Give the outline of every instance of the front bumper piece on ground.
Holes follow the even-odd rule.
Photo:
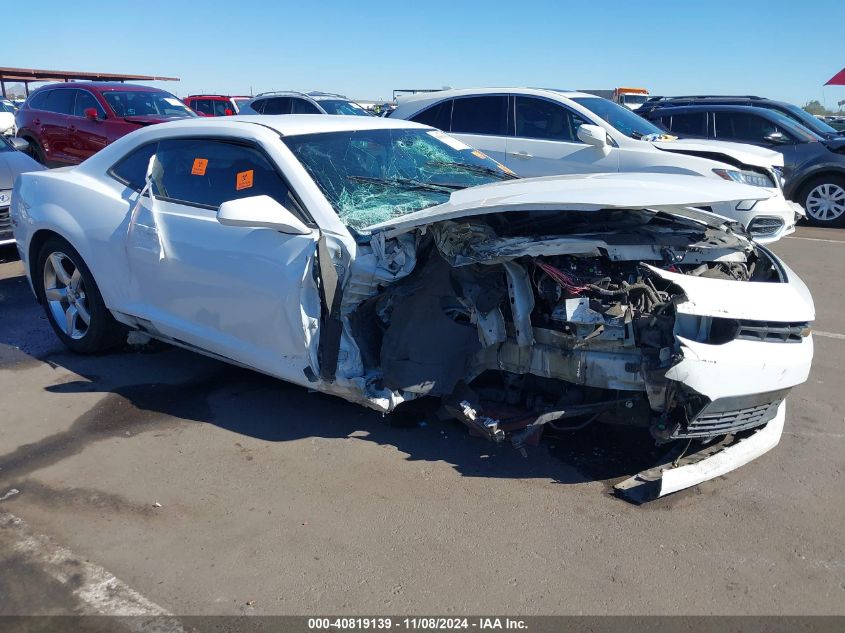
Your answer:
[[[637,503],[641,503],[661,497],[704,482],[728,473],[752,461],[775,447],[779,442],[782,435],[785,419],[785,400],[779,406],[776,415],[762,428],[743,438],[735,438],[727,444],[721,443],[685,457],[670,456],[663,464],[642,472],[614,486],[616,493],[627,500]]]

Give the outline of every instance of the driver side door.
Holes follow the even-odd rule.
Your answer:
[[[578,138],[577,133],[579,125],[590,123],[578,114],[562,105],[549,100],[536,97],[516,95],[514,103],[515,135],[508,140],[507,155],[507,166],[524,178],[564,174],[600,172],[614,172],[618,170],[618,153],[612,149],[606,152],[594,146],[586,144]]]
[[[287,235],[273,229],[220,225],[216,210],[225,201],[267,194],[296,215],[303,215],[275,164],[257,144],[217,138],[164,139],[146,149],[147,156],[156,156],[152,180],[153,197],[143,197],[130,218],[126,239],[130,273],[131,312],[168,337],[287,380],[302,383],[307,369],[316,370],[313,352],[320,312],[320,297],[312,276],[319,233],[312,223],[309,235]]]

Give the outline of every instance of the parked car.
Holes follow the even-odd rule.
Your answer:
[[[4,99],[0,99],[0,136],[14,136],[16,132],[15,117],[15,113],[17,109],[11,101]]]
[[[292,91],[273,91],[259,94],[246,103],[241,105],[240,114],[246,115],[259,114],[324,114],[339,115],[372,116],[366,109],[344,96],[332,93],[316,92],[303,93]]]
[[[249,101],[252,97],[246,96],[204,95],[192,95],[182,99],[186,104],[200,116],[231,116],[239,113],[241,106]]]
[[[775,446],[783,432],[786,393],[807,379],[812,357],[813,302],[804,284],[777,256],[732,230],[730,221],[692,207],[742,199],[762,202],[774,195],[768,189],[714,179],[666,174],[599,174],[521,180],[481,152],[433,128],[394,119],[302,115],[184,120],[143,129],[119,140],[78,167],[21,175],[13,194],[12,211],[23,266],[57,336],[74,352],[99,353],[122,343],[128,329],[388,413],[408,401],[430,396],[476,433],[496,442],[509,439],[520,449],[548,425],[567,428],[601,421],[638,427],[661,442],[682,441],[693,455],[619,485],[631,496],[660,495],[724,474]],[[701,439],[711,457],[696,452]]]
[[[830,119],[827,123],[832,127],[838,131],[845,133],[845,116],[835,116]]]
[[[33,160],[23,152],[28,148],[25,140],[17,138],[8,138],[0,135],[0,246],[13,243],[14,239],[9,211],[13,186],[18,175],[25,172],[43,170],[43,166]]]
[[[794,104],[753,96],[731,96],[703,95],[697,96],[659,97],[650,99],[644,104],[638,114],[650,118],[647,113],[653,110],[668,107],[678,107],[690,105],[701,105],[714,106],[718,105],[735,106],[748,106],[757,108],[773,110],[803,126],[825,139],[834,139],[843,137],[843,132],[833,127],[826,120],[821,120]]]
[[[603,98],[583,93],[541,89],[513,88],[489,88],[439,91],[404,97],[390,116],[432,125],[481,150],[522,176],[531,177],[570,173],[613,172],[649,172],[695,174],[715,179],[730,179],[762,187],[774,194],[770,199],[754,204],[741,202],[733,206],[721,204],[713,211],[741,222],[755,239],[764,243],[772,242],[794,231],[796,219],[804,214],[799,206],[788,202],[781,193],[779,173],[784,160],[778,153],[746,145],[708,141],[684,142],[668,137],[664,131],[626,108]]]
[[[692,106],[657,108],[651,109],[645,114],[649,119],[659,123],[673,134],[686,137],[710,138],[747,143],[779,151],[784,156],[784,192],[786,196],[802,205],[806,211],[808,222],[821,226],[830,225],[845,226],[845,137],[834,139],[823,139],[808,129],[774,110],[746,106],[696,105]]]
[[[117,139],[139,128],[173,119],[195,117],[195,113],[171,93],[151,87],[113,82],[72,82],[46,85],[31,93],[16,115],[17,135],[27,140],[30,154],[37,161],[48,166],[58,166],[78,164]]]

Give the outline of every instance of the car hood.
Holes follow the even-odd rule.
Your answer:
[[[469,188],[452,193],[448,202],[369,226],[366,230],[408,229],[450,219],[510,211],[595,211],[611,208],[647,209],[660,210],[689,219],[691,214],[686,207],[709,206],[720,202],[746,200],[763,200],[771,198],[774,194],[766,189],[732,182],[695,176],[649,173],[615,173],[611,174],[567,175],[505,181]],[[716,226],[722,218],[713,214],[692,211],[698,221]]]
[[[705,139],[679,139],[668,141],[655,141],[651,143],[656,147],[665,151],[687,153],[696,155],[717,154],[723,154],[745,164],[767,168],[774,166],[782,167],[784,163],[783,155],[771,150],[747,144]]]
[[[0,153],[0,189],[11,189],[14,183],[15,178],[21,173],[25,172],[43,170],[45,168],[27,155],[17,151],[5,151]]]
[[[823,141],[826,146],[833,151],[838,153],[842,153],[843,149],[845,149],[845,135],[840,135]]]

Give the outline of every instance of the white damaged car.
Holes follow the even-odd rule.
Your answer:
[[[748,239],[740,225],[697,208],[735,200],[765,200],[771,193],[762,188],[696,177],[659,174],[600,174],[519,180],[490,158],[427,126],[392,119],[298,115],[186,120],[144,128],[124,137],[75,168],[22,174],[14,189],[11,215],[18,247],[34,291],[59,338],[73,351],[94,354],[121,345],[130,330],[389,413],[404,402],[428,396],[440,399],[442,410],[494,442],[509,440],[521,450],[548,426],[566,430],[593,423],[632,425],[679,450],[669,461],[616,486],[636,500],[654,497],[724,474],[774,447],[782,434],[787,392],[807,379],[812,359],[813,302],[802,280],[771,252]]]

